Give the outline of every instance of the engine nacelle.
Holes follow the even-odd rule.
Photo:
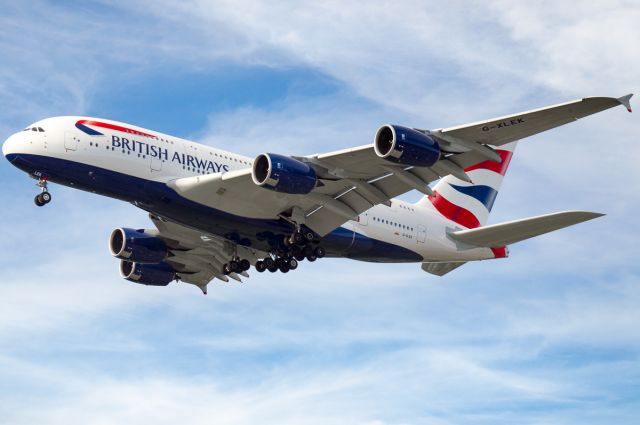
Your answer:
[[[376,154],[380,157],[392,162],[409,166],[420,166],[429,167],[436,163],[440,157],[440,148],[437,142],[431,137],[423,133],[413,129],[395,125],[384,125],[378,129],[374,141],[374,149]]]
[[[165,286],[175,279],[175,272],[171,266],[166,263],[144,264],[121,260],[120,265],[120,275],[127,280],[140,284],[156,286]]]
[[[167,247],[163,240],[151,235],[146,234],[143,230],[137,230],[126,228],[117,228],[111,234],[109,241],[109,247],[111,254],[120,259],[138,263],[160,263],[167,255]]]
[[[264,153],[257,156],[253,162],[252,173],[253,182],[257,185],[274,191],[292,194],[308,194],[315,188],[317,181],[317,177],[315,171],[307,164],[287,156],[269,153]]]

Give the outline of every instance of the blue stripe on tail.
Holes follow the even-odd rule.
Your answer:
[[[451,184],[449,185],[457,191],[472,197],[482,203],[486,207],[488,211],[491,211],[493,205],[498,192],[494,189],[488,186],[483,185],[461,186]]]

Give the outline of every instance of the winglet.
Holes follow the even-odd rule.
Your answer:
[[[616,99],[624,106],[625,106],[628,111],[628,112],[632,112],[631,106],[630,103],[630,98],[634,95],[632,94],[628,94],[626,95]]]

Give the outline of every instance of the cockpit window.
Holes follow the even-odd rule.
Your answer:
[[[38,131],[36,127],[32,127],[31,130],[34,131]]]
[[[42,127],[38,127],[38,131],[40,132],[44,132],[44,129]]]

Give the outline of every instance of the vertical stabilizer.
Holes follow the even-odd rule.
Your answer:
[[[474,228],[482,226],[486,223],[505,174],[507,170],[517,143],[513,142],[496,148],[502,160],[501,164],[488,160],[466,168],[465,171],[473,183],[466,182],[451,175],[444,176],[433,188],[434,196],[426,196],[418,202],[419,206],[432,206],[445,217],[467,228]]]

